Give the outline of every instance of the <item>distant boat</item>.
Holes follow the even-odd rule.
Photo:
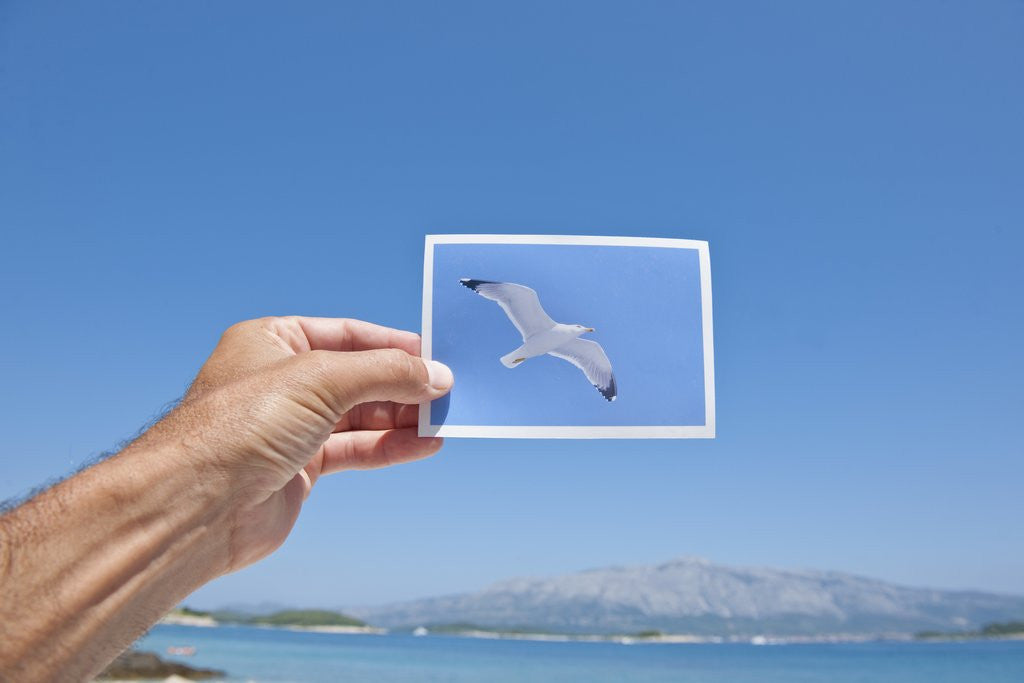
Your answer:
[[[196,647],[192,646],[167,646],[166,651],[167,655],[185,656],[190,656],[194,655],[196,651]]]
[[[421,626],[413,630],[412,635],[418,637],[426,636],[429,632],[427,628]]]

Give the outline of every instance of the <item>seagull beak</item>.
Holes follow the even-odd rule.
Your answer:
[[[590,327],[586,328],[586,332],[595,332],[595,329],[593,328],[588,328]]]

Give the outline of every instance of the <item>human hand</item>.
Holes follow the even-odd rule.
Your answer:
[[[285,317],[259,319],[236,324],[226,332],[178,407],[136,442],[139,447],[173,442],[204,475],[218,479],[230,500],[229,543],[226,571],[234,571],[263,557],[282,544],[294,524],[302,504],[319,477],[342,470],[376,468],[430,456],[442,446],[441,438],[417,438],[418,403],[444,396],[454,383],[450,369],[437,362],[423,362],[419,357],[420,336],[355,320],[318,318]]]
[[[430,455],[440,448],[442,440],[416,437],[417,404],[444,395],[454,382],[446,366],[419,360],[419,336],[354,320],[288,317],[260,319],[237,324],[226,332],[178,407],[119,453],[71,477],[0,516],[0,582],[5,592],[0,604],[0,671],[18,681],[89,680],[169,609],[207,581],[255,561],[280,546],[292,527],[305,498],[320,475],[347,469],[380,467]]]

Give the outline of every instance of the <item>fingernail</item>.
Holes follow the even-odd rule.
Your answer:
[[[437,361],[432,361],[427,362],[428,377],[428,381],[431,387],[436,390],[447,390],[452,386],[454,379],[452,371],[445,365]]]

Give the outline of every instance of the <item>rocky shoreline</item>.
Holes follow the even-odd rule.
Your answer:
[[[97,677],[96,681],[112,681],[165,680],[169,678],[176,680],[175,678],[194,681],[225,677],[226,673],[220,670],[192,667],[179,662],[164,660],[155,653],[131,649],[121,654]]]

